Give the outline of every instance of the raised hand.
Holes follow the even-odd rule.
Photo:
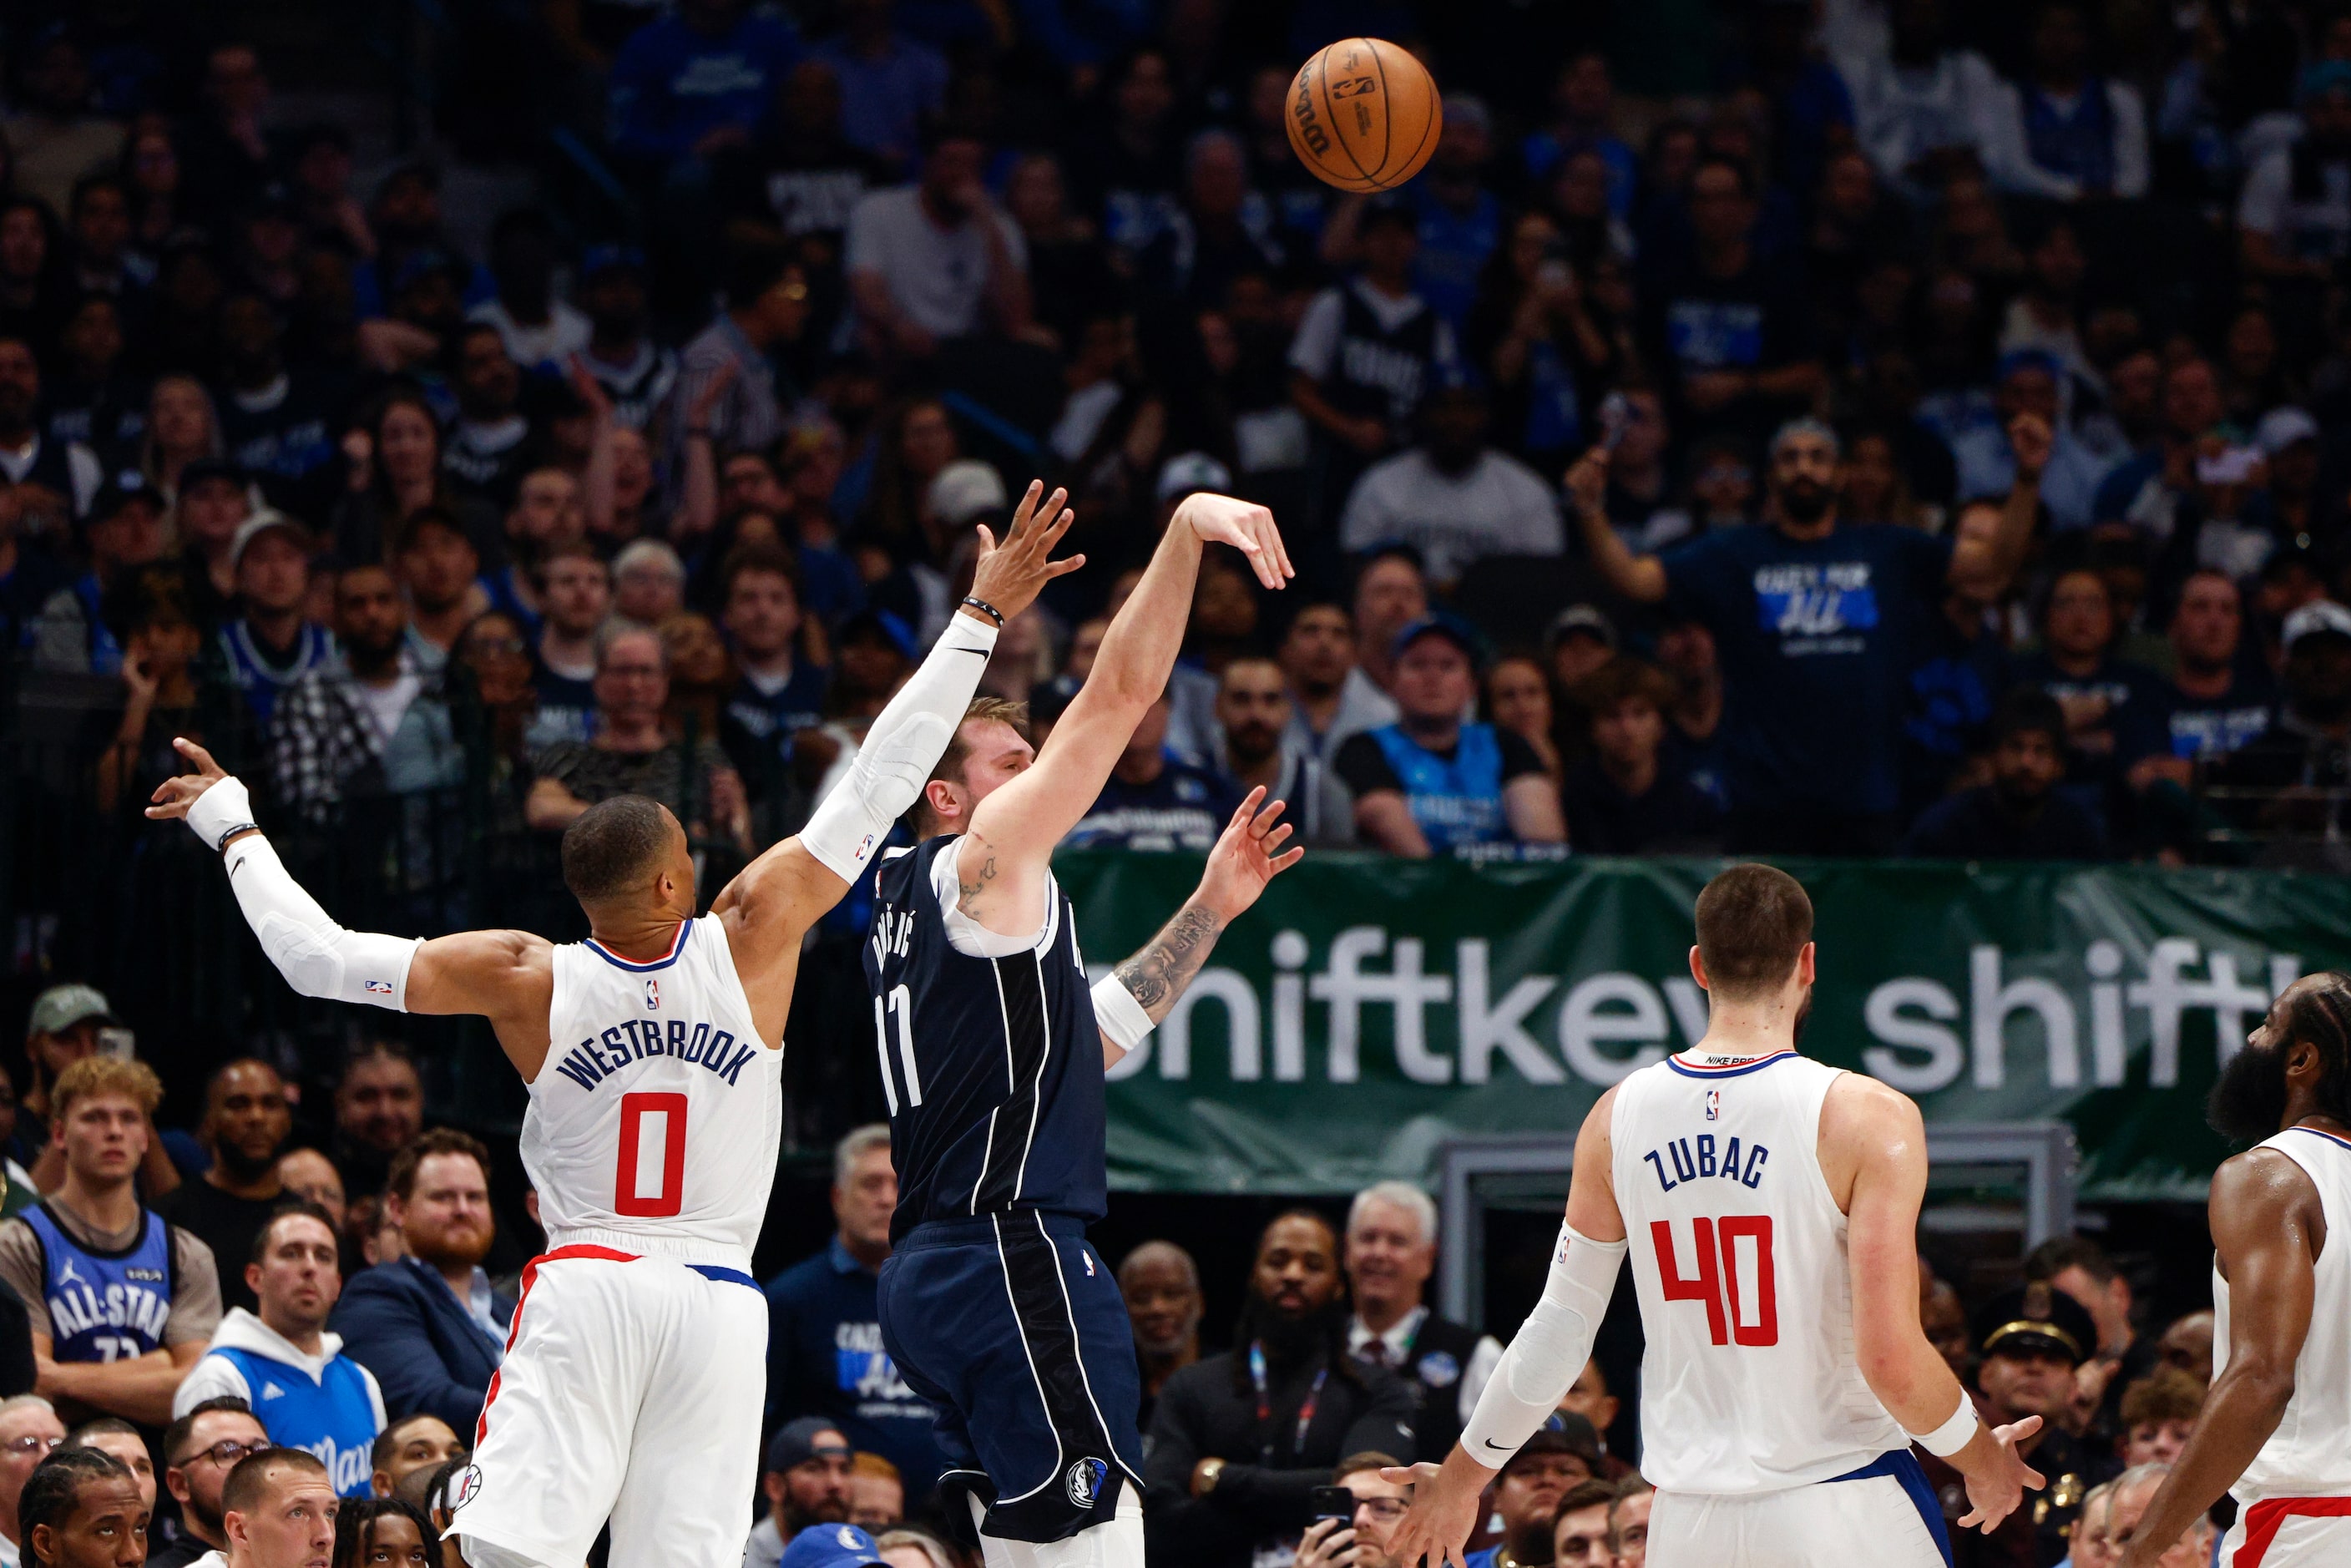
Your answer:
[[[183,820],[197,799],[227,774],[204,747],[184,738],[174,737],[173,747],[194,767],[195,772],[169,779],[156,789],[144,813],[150,820]]]
[[[1041,481],[1032,481],[1015,510],[1003,540],[998,542],[987,526],[979,524],[980,546],[971,593],[1000,612],[1008,622],[1031,605],[1046,582],[1081,568],[1086,560],[1082,553],[1058,561],[1050,555],[1074,521],[1074,512],[1066,507],[1067,492],[1059,488],[1045,497]]]
[[[1239,550],[1249,560],[1263,587],[1280,590],[1295,573],[1270,510],[1262,506],[1207,492],[1198,492],[1181,502],[1171,526],[1189,526],[1203,541],[1225,543]]]
[[[2006,432],[2013,452],[2020,479],[2038,480],[2051,458],[2054,436],[2048,422],[2036,414],[2022,412],[2010,421]]]
[[[1579,513],[1588,515],[1603,512],[1611,455],[1606,444],[1593,445],[1567,472],[1563,480],[1565,489]]]
[[[1266,801],[1267,789],[1261,786],[1252,789],[1234,813],[1208,855],[1197,896],[1228,923],[1252,906],[1274,876],[1298,863],[1305,852],[1302,847],[1280,848],[1292,832],[1291,825],[1279,821],[1286,806],[1281,800]]]
[[[1971,1511],[1958,1521],[1959,1528],[1976,1527],[1988,1535],[2021,1504],[2024,1488],[2041,1489],[2046,1479],[2026,1463],[2015,1446],[2039,1430],[2043,1423],[2040,1416],[2028,1416],[2011,1425],[1991,1427],[1990,1434],[1996,1447],[1996,1458],[1980,1473],[1970,1472],[1964,1478]]]
[[[1476,1466],[1462,1465],[1458,1475],[1452,1460],[1460,1458],[1458,1447],[1446,1467],[1426,1462],[1381,1469],[1382,1479],[1412,1488],[1412,1499],[1405,1515],[1390,1532],[1386,1547],[1388,1558],[1400,1568],[1464,1568],[1463,1546],[1475,1527],[1483,1488]]]

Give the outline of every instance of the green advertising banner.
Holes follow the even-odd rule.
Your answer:
[[[1285,874],[1220,942],[1208,966],[1154,1038],[1113,1070],[1109,1099],[1111,1179],[1126,1189],[1338,1194],[1385,1176],[1433,1181],[1439,1145],[1455,1135],[1573,1130],[1605,1085],[1700,1037],[1707,1009],[1686,967],[1694,897],[1721,862],[1586,860],[1489,865],[1319,854]],[[2222,871],[1820,862],[1790,864],[1815,900],[1820,976],[1803,1049],[1902,1088],[1938,1124],[2064,1118],[2077,1130],[2085,1198],[2199,1198],[2225,1147],[2202,1122],[2202,1103],[2218,1066],[2297,974],[2351,964],[2351,881],[2314,875]],[[1143,944],[1193,888],[1199,862],[1185,856],[1105,852],[1061,856],[1055,870],[1076,904],[1087,961],[1099,971]]]

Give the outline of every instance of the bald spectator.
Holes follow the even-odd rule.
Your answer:
[[[2168,1464],[2146,1463],[2126,1470],[2114,1480],[2104,1536],[2105,1546],[2118,1559],[2124,1546],[2133,1543],[2134,1535],[2153,1498],[2172,1469]],[[2160,1568],[2202,1568],[2210,1559],[2215,1531],[2210,1520],[2199,1517],[2177,1542],[2165,1544],[2156,1561]]]
[[[392,1158],[422,1133],[423,1110],[423,1086],[414,1061],[405,1046],[388,1039],[361,1045],[349,1058],[334,1093],[334,1136],[329,1153],[342,1178],[348,1198],[353,1200],[381,1193]]]
[[[67,1431],[48,1400],[33,1395],[23,1395],[0,1402],[0,1566],[16,1568],[22,1558],[20,1541],[22,1531],[17,1507],[22,1490],[35,1469],[66,1440]]]
[[[180,1527],[173,1540],[158,1546],[149,1560],[150,1568],[183,1568],[210,1555],[215,1562],[227,1546],[222,1497],[228,1474],[247,1456],[270,1446],[265,1428],[241,1398],[217,1397],[201,1402],[172,1423],[165,1432],[160,1452],[165,1465],[163,1484],[176,1504]]]
[[[1172,1375],[1200,1358],[1199,1326],[1205,1305],[1196,1261],[1186,1249],[1171,1241],[1153,1240],[1140,1244],[1119,1264],[1116,1278],[1128,1312],[1142,1375],[1143,1396],[1137,1423],[1147,1431],[1159,1392]]]
[[[200,1178],[184,1184],[155,1203],[157,1212],[206,1243],[220,1268],[223,1305],[250,1312],[258,1304],[242,1269],[259,1232],[287,1195],[277,1164],[291,1129],[291,1114],[285,1085],[277,1071],[266,1062],[246,1057],[221,1067],[207,1082],[204,1113],[198,1131],[200,1140],[213,1155],[213,1165]]]
[[[2215,1315],[2209,1308],[2191,1312],[2176,1320],[2167,1328],[2158,1342],[2158,1356],[2164,1364],[2180,1368],[2209,1387],[2212,1376]]]
[[[270,1448],[246,1457],[230,1473],[223,1492],[225,1527],[229,1545],[224,1558],[227,1568],[313,1568],[332,1551],[338,1499],[323,1463],[299,1449]]]

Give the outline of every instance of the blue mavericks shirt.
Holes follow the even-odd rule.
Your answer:
[[[1723,727],[1729,804],[1740,810],[1807,810],[1862,813],[1892,813],[1898,802],[1898,747],[1914,659],[1943,596],[1952,549],[1950,540],[1892,525],[1852,525],[1816,540],[1792,540],[1774,528],[1755,526],[1710,533],[1667,552],[1662,560],[1674,603],[1709,627],[1726,687]]]
[[[896,1466],[904,1481],[909,1503],[919,1503],[947,1467],[931,1434],[935,1409],[909,1387],[883,1346],[877,1305],[878,1279],[846,1250],[836,1237],[825,1249],[778,1275],[765,1286],[770,1308],[768,1422],[773,1426],[786,1416],[818,1413],[839,1427],[854,1449],[879,1453]]]
[[[339,1354],[328,1363],[319,1380],[314,1383],[307,1371],[242,1348],[215,1348],[207,1353],[230,1362],[246,1380],[254,1414],[261,1421],[272,1443],[309,1452],[325,1465],[339,1496],[361,1497],[371,1494],[372,1470],[371,1449],[377,1432],[373,1407],[361,1369],[348,1357]]]
[[[922,1223],[1023,1209],[1050,1210],[1097,1220],[1106,1212],[1105,1083],[1099,1031],[1070,899],[1050,882],[1046,926],[1034,948],[995,960],[959,953],[950,945],[932,874],[937,857],[954,852],[957,839],[939,836],[911,851],[888,851],[876,883],[878,904],[863,962],[872,994],[900,1196],[892,1228],[893,1242]]]
[[[43,1294],[51,1321],[55,1360],[61,1362],[109,1362],[137,1357],[162,1346],[172,1293],[172,1245],[168,1222],[142,1207],[143,1228],[138,1240],[122,1252],[93,1252],[68,1236],[44,1202],[21,1214],[41,1246],[43,1264]]]
[[[1144,851],[1184,851],[1204,853],[1213,847],[1241,797],[1215,773],[1183,763],[1169,756],[1157,777],[1146,785],[1131,785],[1114,777],[1108,779],[1093,805],[1063,839],[1062,845],[1071,849],[1119,848]]]
[[[1440,852],[1458,847],[1509,841],[1512,837],[1503,808],[1503,757],[1498,737],[1490,725],[1473,723],[1463,725],[1454,754],[1449,759],[1421,747],[1395,724],[1370,732],[1401,784],[1413,818],[1434,850]]]

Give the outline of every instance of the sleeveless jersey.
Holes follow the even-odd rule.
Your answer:
[[[877,911],[864,961],[874,1009],[877,1051],[889,1107],[900,1198],[893,1221],[893,1240],[924,1222],[1021,1209],[1053,1210],[1095,1220],[1105,1213],[1105,1088],[1100,1036],[1071,904],[1048,873],[1045,923],[1032,947],[991,959],[956,952],[946,932],[942,895],[953,897],[955,837],[939,837],[911,850],[886,851],[876,882]]]
[[[1362,300],[1356,285],[1341,287],[1343,316],[1332,372],[1322,386],[1322,395],[1335,409],[1353,416],[1381,418],[1398,427],[1409,427],[1433,374],[1438,350],[1439,316],[1426,306],[1392,329]]]
[[[2295,1390],[2272,1436],[2230,1490],[2247,1505],[2266,1497],[2351,1496],[2351,1142],[2333,1134],[2297,1125],[2258,1145],[2282,1152],[2307,1173],[2319,1194],[2327,1235],[2315,1263],[2315,1309],[2295,1366]],[[2231,1299],[2229,1284],[2214,1270],[2213,1374],[2217,1380],[2228,1363]]]
[[[347,1498],[369,1496],[371,1490],[372,1445],[379,1432],[365,1377],[357,1364],[340,1354],[328,1362],[319,1381],[313,1382],[308,1371],[241,1347],[215,1348],[209,1353],[230,1363],[247,1384],[248,1402],[272,1443],[309,1452],[326,1467],[337,1493]]]
[[[1838,1071],[1787,1051],[1740,1064],[1708,1068],[1673,1058],[1629,1074],[1619,1085],[1612,1120],[1613,1178],[1625,1223],[1646,1343],[1642,1374],[1643,1473],[1661,1490],[1724,1495],[1762,1494],[1837,1478],[1910,1442],[1867,1386],[1856,1364],[1846,1247],[1846,1218],[1832,1198],[1816,1156],[1822,1103]]]
[[[1372,737],[1401,783],[1412,817],[1432,846],[1440,852],[1458,847],[1505,841],[1511,838],[1502,800],[1502,754],[1497,736],[1490,725],[1473,722],[1461,726],[1455,755],[1449,760],[1422,747],[1395,724],[1372,731]]]
[[[593,940],[555,947],[549,1059],[531,1086],[519,1147],[538,1197],[550,1249],[569,1245],[601,1246],[747,1274],[766,1210],[780,1137],[780,1051],[762,1045],[721,923],[705,918],[682,922],[666,956],[642,963],[621,958]]]
[[[63,1230],[44,1201],[21,1213],[41,1246],[44,1298],[51,1321],[55,1359],[60,1362],[109,1362],[137,1357],[162,1346],[173,1289],[172,1251],[169,1223],[151,1210],[141,1209],[143,1226],[139,1239],[124,1251],[99,1252],[88,1249]]]

